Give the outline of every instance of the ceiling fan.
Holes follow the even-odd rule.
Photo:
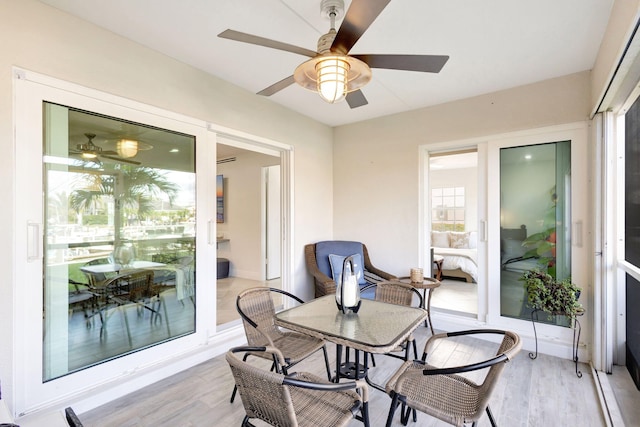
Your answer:
[[[217,35],[219,37],[303,55],[312,58],[297,67],[294,74],[258,92],[259,95],[270,96],[287,87],[295,82],[307,89],[318,92],[325,101],[335,103],[345,98],[350,108],[356,108],[369,103],[360,89],[370,81],[372,68],[438,73],[450,57],[445,55],[365,54],[349,55],[351,49],[391,0],[353,0],[338,30],[335,29],[335,20],[340,17],[344,9],[344,0],[321,0],[321,12],[331,20],[331,29],[318,40],[317,52],[292,45],[257,36],[228,29]]]
[[[70,150],[70,154],[80,154],[83,159],[99,163],[99,158],[101,157],[120,162],[136,165],[140,165],[140,162],[124,158],[118,156],[118,152],[110,150],[103,150],[102,147],[95,145],[92,140],[97,136],[91,133],[84,133],[84,135],[88,140],[87,142],[78,144],[76,146],[76,150]]]

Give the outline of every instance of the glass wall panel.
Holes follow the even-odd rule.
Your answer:
[[[43,153],[45,213],[44,229],[43,380],[47,381],[67,374],[195,331],[195,141],[195,137],[55,104],[44,103],[44,126]]]
[[[530,320],[532,309],[528,307],[524,284],[520,279],[524,272],[536,269],[547,273],[559,280],[571,277],[571,237],[570,233],[571,215],[571,161],[570,140],[552,143],[500,149],[500,186],[501,204],[500,208],[501,240],[501,314],[505,316]],[[565,316],[548,317],[541,313],[540,321],[568,326]]]
[[[640,191],[640,97],[634,102],[625,115],[625,140],[624,144],[625,160],[625,218],[624,238],[625,246],[625,260],[637,267],[640,267],[640,199],[638,195]],[[640,302],[640,283],[630,275],[626,274],[625,294],[626,314],[625,344],[626,350],[626,366],[636,386],[640,388],[640,311],[637,306]]]

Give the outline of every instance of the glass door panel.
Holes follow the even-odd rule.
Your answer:
[[[44,234],[43,381],[47,381],[195,331],[195,218],[196,212],[195,137],[167,130],[45,102],[44,107],[44,169],[45,227]]]
[[[571,141],[558,142],[500,149],[500,236],[501,282],[500,295],[502,316],[531,320],[532,309],[527,304],[524,282],[520,280],[524,272],[532,270],[541,270],[560,280],[571,277],[571,237],[570,233],[571,215]],[[541,313],[539,321],[568,326],[565,316],[549,317]]]

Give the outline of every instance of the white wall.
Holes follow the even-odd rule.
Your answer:
[[[263,262],[261,246],[263,232],[262,227],[262,211],[261,201],[262,167],[280,164],[280,158],[243,150],[241,154],[235,155],[237,161],[219,164],[217,174],[223,174],[225,183],[225,222],[217,226],[218,234],[222,233],[229,242],[219,243],[218,248],[218,256],[230,259],[230,276],[245,278],[255,280],[263,280]]]
[[[332,129],[280,106],[263,97],[257,96],[121,37],[33,0],[5,1],[0,2],[0,122],[0,183],[0,199],[6,204],[0,212],[0,268],[6,278],[0,284],[0,342],[3,349],[12,349],[13,333],[20,334],[20,325],[13,324],[13,286],[42,286],[38,283],[17,284],[10,278],[14,276],[13,231],[13,200],[21,196],[14,191],[14,163],[12,67],[16,66],[60,79],[245,132],[293,146],[295,159],[293,200],[295,210],[293,244],[294,292],[307,299],[313,295],[312,283],[304,266],[303,245],[319,237],[328,238],[332,237]],[[3,399],[10,399],[14,379],[12,371],[15,355],[10,351],[1,351],[0,356],[0,379]],[[211,192],[216,188],[211,182]]]

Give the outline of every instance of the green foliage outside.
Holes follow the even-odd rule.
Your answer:
[[[108,217],[105,213],[104,215],[83,215],[83,225],[89,226],[94,225],[107,225],[108,223]]]

